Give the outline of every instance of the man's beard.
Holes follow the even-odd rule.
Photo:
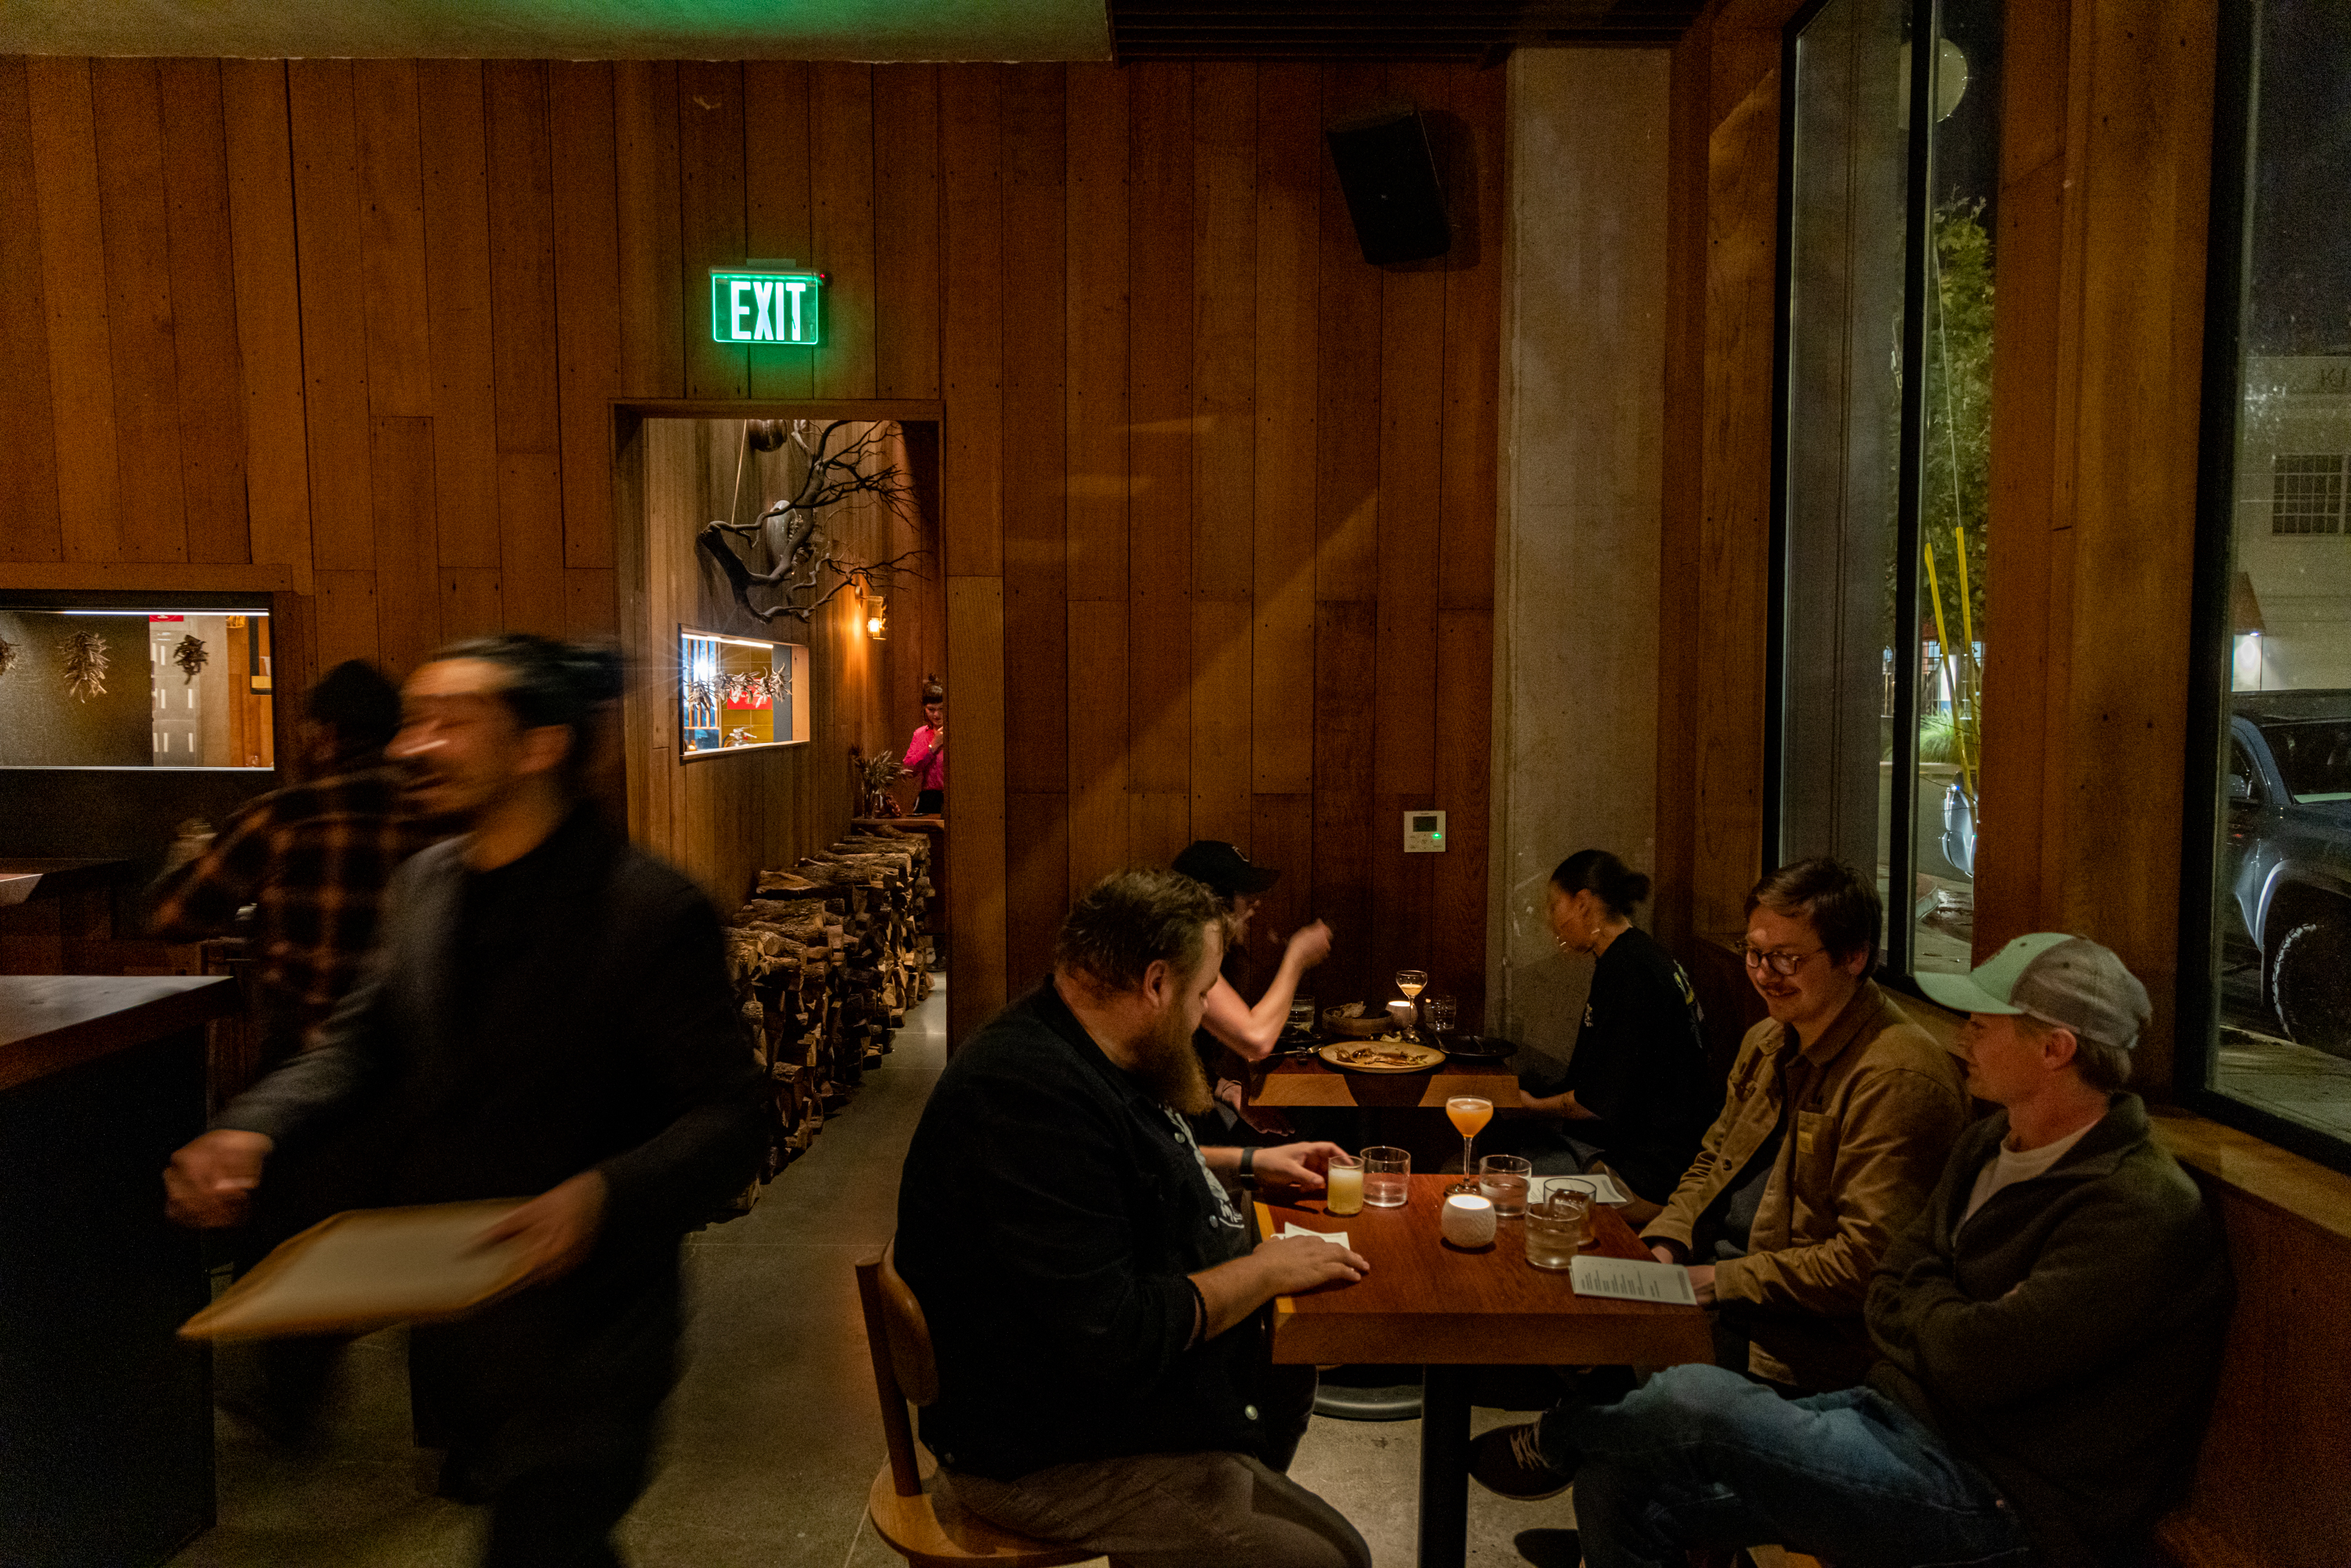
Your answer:
[[[1206,1113],[1214,1103],[1209,1084],[1188,1030],[1183,1029],[1180,1009],[1172,1008],[1142,1044],[1134,1074],[1155,1098],[1180,1113],[1191,1116]]]

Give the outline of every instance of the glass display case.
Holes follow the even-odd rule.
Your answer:
[[[685,759],[804,742],[809,738],[807,688],[808,649],[801,645],[680,627],[680,756]]]

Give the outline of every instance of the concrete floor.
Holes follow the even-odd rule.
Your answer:
[[[883,1459],[883,1442],[851,1263],[892,1233],[903,1151],[946,1055],[944,991],[918,1009],[852,1103],[771,1186],[751,1215],[689,1239],[690,1366],[672,1403],[660,1472],[622,1529],[625,1553],[637,1568],[879,1568],[899,1562],[864,1521],[864,1496]],[[175,1568],[461,1568],[477,1553],[481,1511],[434,1498],[431,1459],[409,1446],[402,1347],[395,1332],[354,1345],[332,1428],[321,1453],[298,1460],[269,1451],[232,1418],[220,1419],[220,1523],[172,1561]],[[1315,1417],[1292,1473],[1353,1520],[1384,1568],[1414,1562],[1418,1423],[1344,1423]],[[1572,1500],[1512,1504],[1471,1487],[1469,1563],[1574,1568]],[[1497,1410],[1477,1411],[1476,1430],[1515,1418]],[[224,1380],[236,1373],[225,1351]]]

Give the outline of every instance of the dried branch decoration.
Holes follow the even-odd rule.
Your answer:
[[[184,685],[192,685],[193,680],[209,661],[209,655],[204,640],[191,633],[183,637],[174,649],[173,661],[185,674]]]
[[[87,702],[90,697],[105,694],[110,658],[106,642],[100,634],[91,632],[78,632],[67,639],[62,663],[67,691],[78,702]]]
[[[5,676],[13,667],[19,656],[19,651],[15,643],[5,638],[0,638],[0,676]]]
[[[776,450],[789,439],[810,455],[810,467],[794,494],[773,504],[750,523],[713,520],[697,537],[697,546],[718,565],[743,610],[765,623],[789,614],[807,624],[822,606],[852,586],[862,594],[888,591],[897,573],[930,551],[915,549],[878,563],[861,563],[835,555],[833,540],[821,524],[824,510],[859,494],[878,497],[894,512],[904,513],[913,506],[914,493],[908,476],[894,464],[867,474],[862,468],[883,445],[884,424],[872,423],[834,449],[834,439],[853,422],[831,421],[810,437],[816,422],[750,421],[744,429],[746,449]],[[726,540],[728,535],[768,547],[775,565],[766,571],[754,570]],[[763,610],[752,603],[754,588],[778,591],[781,601]],[[780,519],[781,541],[769,538],[769,523]],[[820,585],[828,572],[838,580],[820,593]]]

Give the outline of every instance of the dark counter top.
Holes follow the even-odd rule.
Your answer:
[[[20,904],[37,896],[55,896],[78,889],[107,886],[118,879],[131,862],[120,859],[76,859],[0,857],[0,905]]]
[[[241,1005],[235,980],[226,977],[133,976],[0,976],[0,1092],[237,1011]]]

